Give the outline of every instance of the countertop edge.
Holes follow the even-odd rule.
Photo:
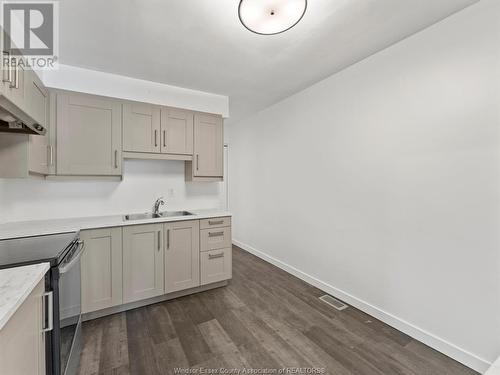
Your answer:
[[[39,264],[12,268],[1,270],[0,271],[7,271],[12,272],[19,271],[26,267],[37,267],[36,274],[31,278],[27,284],[27,286],[22,288],[22,291],[15,301],[12,305],[8,307],[7,311],[2,313],[0,307],[0,326],[0,330],[2,330],[12,317],[26,300],[38,284],[45,276],[45,275],[50,268],[50,263],[41,263]]]
[[[142,220],[124,221],[122,215],[88,217],[61,219],[54,219],[25,222],[16,222],[0,224],[0,240],[57,234],[104,228],[124,227],[128,226],[150,224],[206,219],[220,217],[232,217],[231,213],[227,211],[213,209],[213,211],[207,210],[189,210],[194,214],[189,216],[168,217]],[[6,226],[10,227],[15,225],[21,227],[38,226],[35,228],[22,230],[16,229],[2,229]],[[64,220],[68,224],[63,224]]]

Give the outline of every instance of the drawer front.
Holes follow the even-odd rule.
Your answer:
[[[231,226],[231,217],[220,217],[218,218],[213,218],[200,220],[200,229],[204,229],[222,227],[226,227]]]
[[[200,230],[200,251],[206,251],[226,248],[231,247],[231,227],[223,227],[225,228],[220,228],[206,229]]]
[[[231,248],[222,249],[204,252],[200,254],[201,258],[201,285],[204,285],[225,280],[232,279],[232,252]]]

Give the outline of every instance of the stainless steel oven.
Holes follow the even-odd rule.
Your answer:
[[[44,331],[46,343],[46,362],[48,375],[72,375],[77,373],[82,345],[81,328],[81,310],[80,259],[84,249],[84,244],[79,238],[78,232],[51,235],[0,240],[0,268],[7,268],[44,262],[50,262],[50,269],[45,279],[44,319]]]
[[[51,288],[53,292],[53,302],[52,306],[53,328],[50,345],[52,349],[51,358],[52,366],[51,373],[55,375],[69,375],[76,374],[79,364],[80,355],[82,347],[81,324],[81,283],[80,279],[81,275],[81,256],[84,250],[84,244],[82,240],[78,240],[73,243],[63,259],[57,266],[51,269]]]

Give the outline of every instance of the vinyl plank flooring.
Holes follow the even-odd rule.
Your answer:
[[[340,375],[476,375],[477,373],[363,312],[352,307],[339,312],[318,299],[324,292],[240,249],[233,246],[233,278],[228,286],[86,322],[83,327],[84,347],[81,357],[80,375],[174,375],[178,369],[210,370],[219,369],[276,369],[302,367],[325,368],[325,374]]]
[[[168,311],[170,315],[179,340],[190,365],[194,365],[208,361],[214,356],[204,339],[199,329],[190,318],[182,306],[182,303],[178,300],[166,302]]]

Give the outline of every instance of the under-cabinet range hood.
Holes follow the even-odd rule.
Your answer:
[[[13,133],[20,134],[41,135],[45,135],[46,131],[46,128],[32,120],[20,111],[15,107],[4,101],[0,99],[0,133]],[[9,107],[9,110],[3,108],[6,103]]]

